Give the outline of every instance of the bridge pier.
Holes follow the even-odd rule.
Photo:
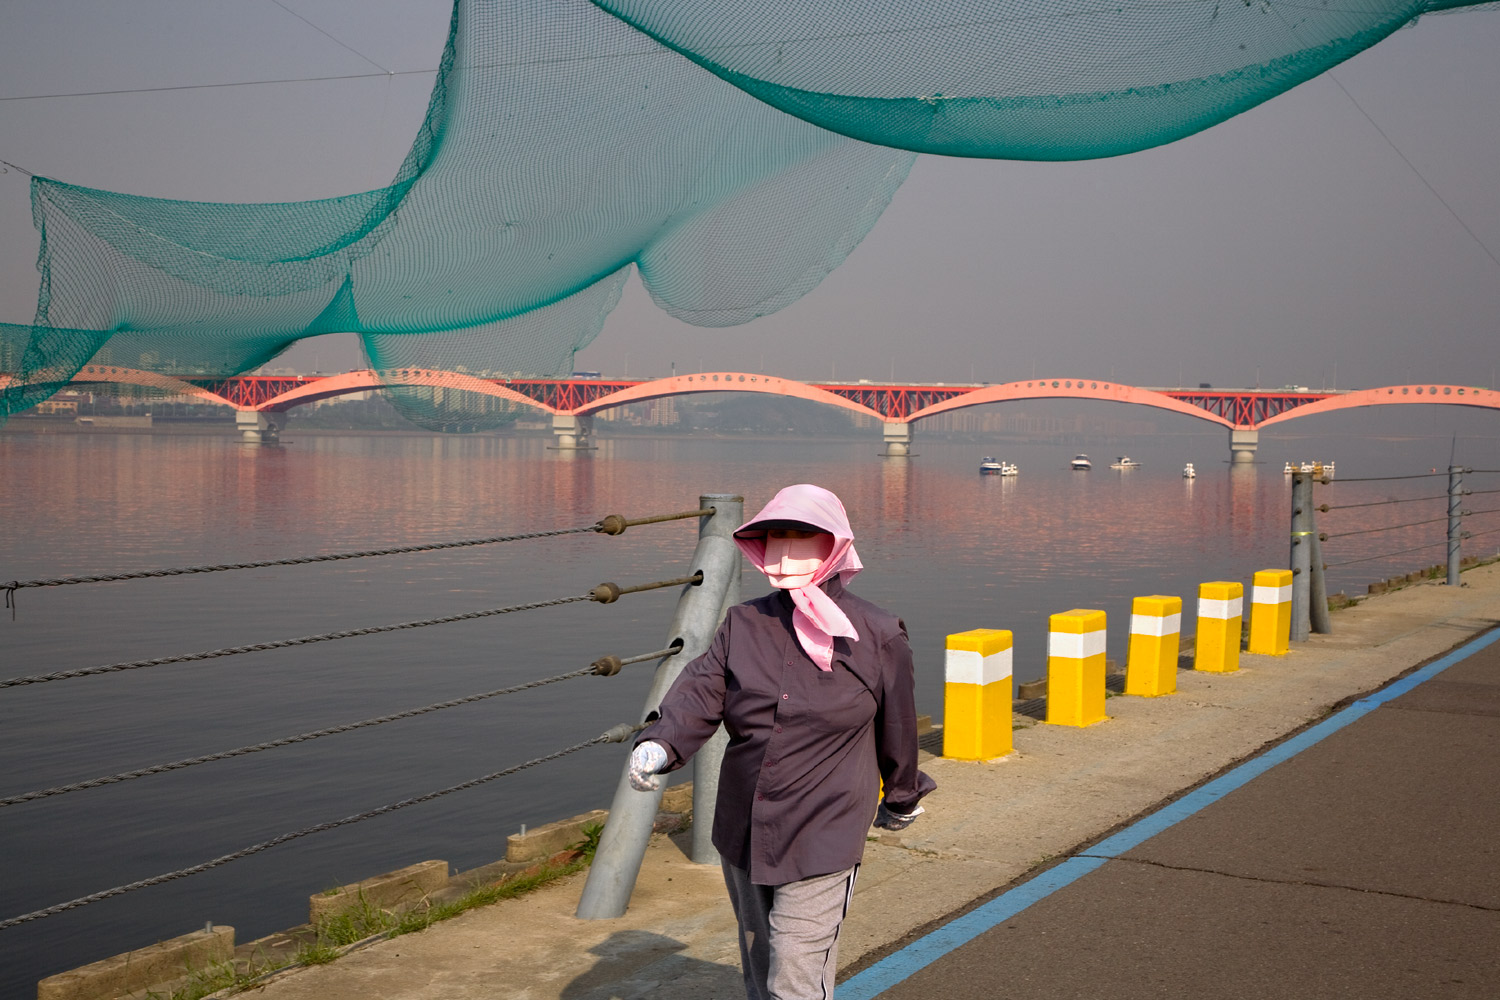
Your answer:
[[[245,410],[236,410],[236,424],[241,436],[242,443],[257,445],[273,445],[278,443],[281,430],[287,421],[285,412]]]
[[[914,427],[913,423],[895,422],[883,422],[883,432],[884,450],[881,454],[885,457],[907,457],[911,455],[911,446],[914,434]]]
[[[554,434],[556,438],[555,448],[560,451],[592,450],[593,415],[554,414],[552,420]]]
[[[1251,428],[1231,428],[1229,438],[1232,464],[1246,464],[1254,462],[1258,444],[1258,430]]]

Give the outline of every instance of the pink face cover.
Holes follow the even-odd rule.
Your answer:
[[[758,514],[735,531],[735,540],[747,559],[777,586],[787,590],[794,604],[793,627],[801,648],[821,670],[831,671],[833,638],[839,635],[858,642],[858,632],[839,607],[819,586],[837,574],[846,585],[862,568],[853,540],[845,509],[835,494],[815,485],[801,484],[783,488]],[[788,521],[826,533],[806,539],[767,539],[767,528],[785,526]]]

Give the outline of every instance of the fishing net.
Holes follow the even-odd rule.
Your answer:
[[[658,307],[702,327],[739,324],[794,302],[847,256],[874,224],[919,153],[1052,160],[1113,156],[1171,141],[1226,119],[1343,61],[1427,11],[1465,6],[1454,0],[1165,0],[1119,4],[1054,0],[457,0],[428,113],[392,184],[341,198],[281,204],[201,203],[142,197],[33,178],[33,218],[41,236],[41,288],[34,324],[0,324],[0,367],[12,376],[0,393],[0,418],[48,397],[90,361],[204,381],[257,368],[300,338],[348,330],[361,336],[372,370],[392,373],[393,400],[409,418],[440,429],[501,419],[508,404],[470,389],[412,387],[411,369],[451,372],[484,380],[566,374],[576,351],[596,337],[634,266]]]

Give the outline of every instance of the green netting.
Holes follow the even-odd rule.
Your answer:
[[[1056,160],[1116,155],[1171,141],[1233,116],[1357,53],[1423,13],[1465,5],[1454,0],[1172,0],[1111,4],[1069,0],[459,0],[426,119],[391,186],[340,198],[283,204],[209,204],[140,197],[34,178],[32,192],[42,285],[34,324],[0,326],[0,368],[15,376],[0,392],[0,418],[44,399],[91,361],[192,377],[232,375],[261,365],[301,337],[348,330],[360,334],[374,370],[429,369],[481,378],[561,374],[600,329],[633,265],[661,309],[703,327],[742,323],[795,301],[842,261],[879,217],[917,153]],[[397,406],[429,427],[479,426],[498,412],[495,398],[452,387],[418,389],[392,378]]]
[[[1380,40],[1427,9],[1430,0],[1163,0],[1104,4],[1087,0],[925,0],[920,5],[889,0],[842,0],[838,4],[744,3],[737,0],[595,0],[600,5],[733,84],[782,110],[840,133],[885,145],[946,155],[1033,160],[1071,160],[1119,155],[1162,144],[1207,128],[1309,79]]]

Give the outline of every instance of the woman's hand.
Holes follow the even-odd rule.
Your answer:
[[[925,808],[918,805],[914,811],[908,814],[897,813],[889,809],[883,801],[879,805],[874,823],[874,827],[895,831],[902,830],[911,825],[919,815],[925,812]]]
[[[668,762],[667,752],[659,743],[647,740],[635,747],[630,758],[628,776],[631,786],[638,791],[655,791],[660,787],[659,783],[654,777]]]

